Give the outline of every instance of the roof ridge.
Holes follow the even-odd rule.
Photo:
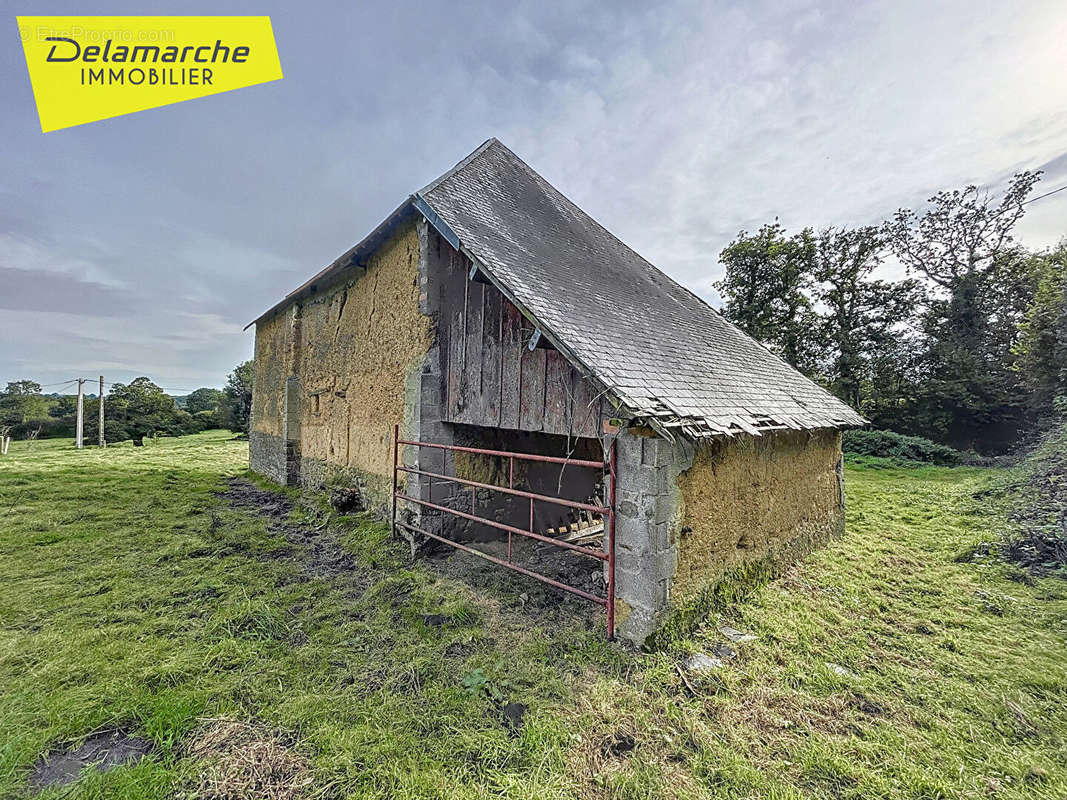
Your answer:
[[[413,194],[423,195],[432,191],[449,178],[465,167],[478,156],[494,144],[501,146],[509,153],[512,152],[495,137],[491,137],[451,168]]]

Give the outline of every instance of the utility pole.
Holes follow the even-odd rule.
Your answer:
[[[83,449],[84,400],[84,387],[85,379],[78,377],[77,409],[76,432],[76,448]]]
[[[98,439],[98,445],[102,448],[106,447],[104,428],[104,378],[101,374],[99,377],[99,392],[98,397],[99,415],[98,420],[99,424]]]

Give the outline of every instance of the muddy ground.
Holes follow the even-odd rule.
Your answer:
[[[298,558],[302,572],[309,578],[335,578],[342,575],[350,579],[361,574],[363,570],[352,556],[345,551],[327,524],[317,527],[296,524],[287,519],[295,504],[284,495],[261,488],[243,479],[236,478],[230,480],[228,489],[219,495],[237,509],[267,517],[269,530],[282,535],[288,543],[298,548]]]
[[[339,581],[365,588],[375,580],[341,545],[336,530],[325,522],[315,527],[295,523],[288,518],[295,504],[285,495],[261,488],[243,478],[233,478],[220,496],[237,509],[266,517],[271,531],[280,535],[297,550],[294,555],[306,577]],[[558,614],[568,618],[588,618],[591,624],[596,615],[596,608],[590,602],[445,545],[433,542],[420,548],[418,558],[426,566],[443,576],[461,580],[495,597],[502,605],[541,620]],[[606,591],[600,560],[515,535],[512,541],[512,559],[514,563],[595,595],[604,596]],[[478,548],[499,558],[505,558],[507,553],[506,539],[477,543]]]
[[[41,791],[49,787],[65,785],[74,782],[85,769],[91,766],[101,771],[136,762],[150,754],[154,749],[152,743],[145,739],[132,735],[122,730],[116,729],[96,732],[90,735],[80,744],[61,747],[42,755],[35,764],[29,778],[29,786],[36,791]]]

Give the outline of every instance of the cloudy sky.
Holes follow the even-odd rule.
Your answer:
[[[235,3],[183,4],[182,14],[270,14],[285,76],[281,81],[46,134],[40,131],[15,22],[16,7],[8,3],[9,46],[0,50],[0,382],[25,377],[48,384],[83,375],[123,381],[144,373],[175,392],[222,383],[228,370],[252,353],[253,334],[241,327],[368,232],[408,194],[437,176],[490,136],[498,137],[594,217],[669,274],[718,305],[711,283],[719,276],[718,252],[737,232],[777,217],[789,228],[876,222],[899,206],[916,206],[937,189],[975,182],[996,189],[1019,168],[1045,168],[1037,194],[1067,183],[1067,2],[624,3],[458,2],[445,3]],[[1067,191],[1031,205],[1017,237],[1031,248],[1051,245],[1067,232]],[[108,2],[100,14],[166,14],[176,7]],[[33,14],[86,14],[86,8],[39,1]]]

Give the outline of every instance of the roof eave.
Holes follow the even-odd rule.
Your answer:
[[[315,293],[321,284],[335,280],[345,269],[362,266],[359,260],[368,255],[393,234],[397,228],[416,213],[413,194],[407,198],[381,223],[363,239],[299,287],[288,294],[280,301],[246,325],[244,330],[272,316],[281,310]]]

